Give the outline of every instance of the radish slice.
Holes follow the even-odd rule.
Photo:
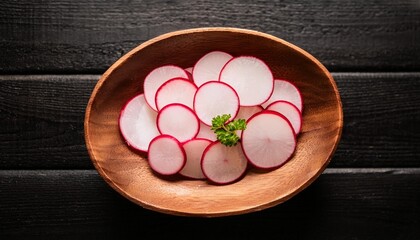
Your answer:
[[[193,68],[194,67],[190,67],[183,69],[188,73],[192,74]]]
[[[195,114],[191,109],[184,105],[178,103],[174,103],[168,105],[161,109],[157,116],[157,126],[160,133],[170,135],[176,138],[178,141],[183,142],[192,139],[198,134],[200,121]]]
[[[249,56],[242,56],[233,58],[225,65],[220,74],[219,81],[229,84],[237,93],[239,97],[241,106],[252,106],[260,104],[268,100],[273,91],[273,84],[274,80],[272,72],[266,64],[261,60],[257,58]]]
[[[207,139],[195,138],[188,141],[183,144],[183,147],[186,153],[186,163],[179,173],[184,176],[189,177],[195,179],[205,179],[205,177],[201,169],[201,159],[204,151],[207,146],[213,142]]]
[[[252,116],[255,114],[264,110],[260,105],[256,105],[258,106],[251,106],[245,107],[247,106],[241,106],[235,119],[243,119],[246,121]],[[236,133],[240,138],[243,130],[237,130]],[[217,139],[217,136],[216,137]]]
[[[240,145],[229,147],[226,146],[217,141],[212,143],[205,150],[201,162],[201,167],[204,175],[212,182],[220,184],[224,184],[231,183],[237,180],[244,174],[247,167],[247,160]]]
[[[186,162],[186,154],[182,146],[179,141],[172,137],[168,135],[160,135],[153,139],[150,144],[148,152],[148,159],[150,167],[155,171],[160,174],[165,175],[172,175],[178,173],[184,166]]]
[[[213,130],[211,130],[211,127],[205,124],[200,121],[200,128],[199,132],[196,137],[197,138],[204,138],[212,141],[216,141],[217,139],[217,137]]]
[[[232,115],[229,121],[235,118],[237,114],[239,107],[239,99],[237,93],[230,86],[225,83],[215,81],[211,81],[206,83],[199,87],[195,95],[194,100],[194,109],[199,119],[205,124],[211,126],[212,122],[212,119],[218,115],[228,114]]]
[[[265,109],[270,104],[276,101],[282,100],[287,101],[293,104],[298,108],[300,112],[302,112],[303,106],[303,102],[301,94],[299,90],[294,84],[289,81],[280,79],[275,79],[274,84],[274,90],[270,98],[264,103],[262,105]]]
[[[188,76],[188,79],[191,81],[193,81],[192,70],[193,72],[193,67],[191,67],[183,69],[185,70]]]
[[[265,109],[275,111],[285,116],[290,122],[293,128],[296,135],[300,133],[301,127],[302,122],[301,113],[297,107],[293,104],[289,102],[281,100],[272,103]]]
[[[150,107],[156,111],[157,111],[157,107],[155,101],[155,96],[158,89],[161,85],[171,79],[176,78],[189,78],[185,70],[177,66],[171,65],[164,65],[166,66],[159,67],[153,70],[145,77],[144,82],[144,86],[143,86],[145,98]]]
[[[242,136],[241,143],[244,153],[249,161],[256,167],[265,169],[278,167],[285,163],[292,155],[295,151],[296,143],[295,133],[289,121],[282,115],[274,111],[266,110],[256,114],[247,121],[247,128],[243,131]]]
[[[219,51],[214,51],[206,54],[196,62],[192,72],[193,79],[195,84],[199,87],[206,82],[218,80],[220,72],[223,67],[229,60],[233,58],[233,56],[227,53]]]
[[[146,102],[143,94],[140,94],[129,100],[126,104],[122,109],[120,113],[119,122],[119,128],[121,133],[127,144],[135,149],[146,152],[152,139],[160,134],[156,125],[157,112],[150,108]]]
[[[236,119],[242,119],[247,120],[252,116],[257,113],[265,109],[262,106],[258,105],[256,106],[251,106],[247,107],[243,106],[240,107],[238,113],[236,117]]]
[[[197,88],[194,83],[187,79],[183,78],[175,78],[166,82],[161,86],[159,88],[156,93],[155,100],[157,109],[159,110],[169,104],[174,103],[180,103],[185,105],[192,109],[193,107],[193,102],[194,96],[197,90]]]

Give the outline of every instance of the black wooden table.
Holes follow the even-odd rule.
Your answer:
[[[150,237],[209,237],[243,239],[267,238],[280,239],[420,239],[420,4],[419,0],[381,1],[300,0],[296,1],[154,1],[96,0],[20,1],[2,0],[0,4],[0,239],[100,239],[115,238],[132,233],[139,238],[145,234]],[[269,33],[298,45],[318,58],[333,74],[341,94],[344,112],[344,127],[341,142],[328,168],[312,185],[287,202],[266,210],[238,216],[215,218],[200,218],[171,216],[144,209],[130,202],[111,189],[96,172],[89,158],[85,145],[83,123],[86,104],[93,88],[102,73],[117,59],[139,44],[155,36],[175,30],[210,26],[224,26],[246,28]]]

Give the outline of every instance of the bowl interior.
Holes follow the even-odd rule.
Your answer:
[[[205,28],[179,31],[157,37],[137,47],[113,64],[98,82],[93,92],[86,111],[85,126],[85,135],[87,147],[91,158],[100,175],[118,192],[132,201],[146,208],[162,212],[180,215],[215,216],[239,214],[264,209],[285,201],[307,186],[320,175],[329,162],[341,136],[343,116],[340,98],[335,82],[327,70],[314,57],[297,47],[273,36],[249,30],[225,28]],[[173,64],[185,68],[190,67],[202,56],[212,50],[225,51],[235,56],[250,55],[263,59],[273,71],[275,78],[283,78],[294,82],[301,91],[304,103],[302,132],[298,137],[297,149],[292,159],[280,168],[270,171],[258,171],[250,169],[243,179],[233,184],[222,186],[213,185],[204,180],[191,180],[179,177],[163,178],[154,174],[148,166],[146,155],[131,150],[126,144],[120,134],[118,126],[119,112],[128,99],[143,91],[143,79],[154,68],[167,64]]]

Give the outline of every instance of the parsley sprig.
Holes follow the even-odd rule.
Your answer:
[[[238,142],[240,139],[238,135],[236,133],[237,130],[245,130],[246,128],[246,123],[244,119],[240,119],[234,120],[226,124],[227,121],[231,118],[231,114],[222,114],[224,115],[219,115],[213,118],[212,121],[212,126],[211,130],[213,130],[217,136],[217,140],[218,140],[223,144],[227,146],[235,146]]]

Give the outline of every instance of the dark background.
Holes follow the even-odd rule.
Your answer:
[[[258,238],[289,239],[420,239],[420,4],[419,0],[379,1],[304,0],[294,1],[160,1],[96,0],[20,1],[2,0],[0,4],[0,239],[102,239],[122,237],[131,233],[138,238],[164,237],[253,239]],[[332,73],[341,94],[344,112],[344,127],[341,142],[328,168],[312,185],[287,202],[263,211],[233,217],[211,218],[176,217],[150,211],[133,204],[111,189],[96,172],[88,156],[83,135],[84,112],[91,92],[100,76],[112,63],[137,45],[163,33],[188,28],[215,26],[237,27],[261,31],[281,38],[306,50],[320,60]]]

